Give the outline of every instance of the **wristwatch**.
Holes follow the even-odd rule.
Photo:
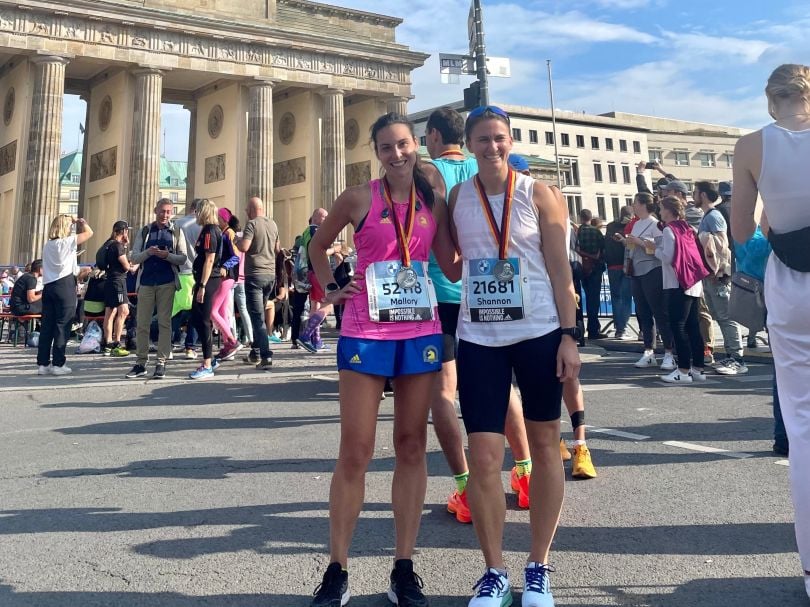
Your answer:
[[[328,293],[332,293],[337,291],[341,289],[340,288],[338,284],[334,282],[333,282],[326,284],[326,292]]]
[[[572,338],[576,341],[578,341],[582,338],[583,334],[582,330],[578,325],[573,327],[561,328],[561,334],[570,336]]]

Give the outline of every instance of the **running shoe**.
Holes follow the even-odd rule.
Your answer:
[[[665,353],[662,363],[660,367],[662,371],[672,371],[677,369],[677,364],[672,353]]]
[[[126,374],[125,378],[138,378],[146,376],[146,369],[144,365],[139,364],[135,364],[128,374]]]
[[[67,375],[72,373],[72,369],[65,365],[60,366],[52,366],[50,373],[55,376],[62,376]]]
[[[186,359],[193,360],[197,358],[197,354],[195,350],[192,348],[186,348],[184,352],[184,355]]]
[[[717,374],[726,375],[738,375],[747,374],[749,370],[747,366],[742,361],[738,361],[730,358],[729,361],[724,365],[715,369]]]
[[[710,366],[715,364],[715,360],[713,355],[713,351],[707,347],[704,351],[704,366]]]
[[[531,564],[525,568],[525,577],[524,588],[522,598],[522,607],[554,607],[554,603],[549,578],[549,572],[555,571],[549,565]]]
[[[510,587],[510,583],[507,575],[500,573],[496,568],[489,568],[473,587],[475,593],[469,602],[467,607],[510,607],[513,603],[513,599]]]
[[[657,360],[654,353],[648,354],[646,351],[641,357],[634,365],[637,368],[645,368],[657,366]]]
[[[577,478],[588,479],[597,477],[597,473],[593,464],[589,450],[587,445],[581,444],[574,447],[572,471],[572,476]]]
[[[317,347],[314,343],[311,338],[307,340],[300,336],[297,341],[300,346],[311,353],[317,353]]]
[[[702,371],[693,367],[690,370],[689,374],[692,378],[693,382],[706,382],[707,378],[706,374]]]
[[[46,365],[39,365],[37,374],[40,375],[50,375],[53,367],[50,365],[44,366]]]
[[[327,352],[331,351],[331,348],[322,341],[315,343],[315,345],[317,352]]]
[[[268,371],[272,370],[272,358],[262,358],[260,362],[256,364],[256,369],[262,371]]]
[[[196,370],[189,374],[189,378],[195,380],[200,379],[204,379],[209,378],[214,376],[214,370],[210,367],[201,366]]]
[[[350,594],[348,584],[348,572],[342,569],[340,563],[331,563],[324,574],[322,581],[316,588],[314,592],[314,597],[310,604],[310,607],[341,607],[347,604],[351,595]]]
[[[251,349],[247,356],[243,357],[243,363],[255,365],[260,361],[259,355],[255,352],[257,351]]]
[[[229,361],[235,358],[236,354],[244,348],[240,342],[235,342],[230,345],[223,348],[220,352],[217,357],[222,361]]]
[[[720,360],[716,360],[711,364],[712,368],[716,371],[720,368],[726,366],[731,363],[732,363],[734,359],[729,357],[727,357]]]
[[[571,460],[572,456],[566,445],[565,441],[561,437],[560,442],[560,449],[561,457],[563,461],[567,461]]]
[[[116,357],[125,357],[130,355],[130,351],[120,345],[119,345],[111,349],[109,356]]]
[[[400,559],[395,561],[394,567],[390,576],[390,584],[387,594],[390,602],[401,607],[428,607],[429,603],[422,591],[424,584],[420,576],[413,571],[413,562],[409,559]]]
[[[216,370],[220,365],[221,363],[219,358],[215,356],[212,360],[212,364],[211,366],[212,370],[216,371]]]
[[[111,356],[113,349],[110,345],[105,345],[102,350],[102,355],[105,356]]]
[[[163,379],[165,376],[165,363],[157,362],[155,368],[152,378],[155,379]]]
[[[447,511],[452,514],[454,514],[458,522],[466,524],[471,523],[472,519],[467,500],[466,491],[461,492],[455,490],[448,499],[447,506]]]
[[[691,373],[683,374],[677,368],[668,374],[660,376],[661,380],[667,383],[674,384],[687,384],[692,383],[693,379]]]
[[[268,336],[268,342],[272,344],[278,344],[283,343],[283,340],[278,337],[277,335],[273,334]]]
[[[511,471],[510,480],[512,491],[518,495],[518,506],[523,509],[528,509],[530,505],[529,489],[530,485],[530,474],[518,476],[517,467],[513,467]]]

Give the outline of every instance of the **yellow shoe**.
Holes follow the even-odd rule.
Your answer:
[[[562,461],[569,461],[572,457],[571,453],[567,448],[565,441],[561,437],[560,442],[560,450]]]
[[[572,474],[573,477],[584,478],[593,478],[597,477],[597,473],[593,465],[588,447],[585,445],[578,445],[574,447]]]

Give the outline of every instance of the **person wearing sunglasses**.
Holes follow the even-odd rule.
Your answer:
[[[478,160],[478,175],[454,187],[449,196],[450,228],[463,262],[461,312],[459,318],[458,381],[462,414],[468,435],[470,472],[468,500],[486,565],[485,573],[478,581],[468,607],[500,607],[511,603],[511,590],[503,556],[503,532],[506,507],[501,478],[504,449],[504,433],[513,372],[520,390],[533,464],[530,492],[531,548],[524,574],[523,607],[552,607],[553,601],[549,581],[549,552],[563,504],[564,476],[559,446],[562,383],[578,378],[580,361],[577,349],[576,304],[566,244],[568,216],[560,192],[512,169],[507,161],[512,148],[510,117],[500,107],[486,106],[470,111],[465,124],[466,145]]]

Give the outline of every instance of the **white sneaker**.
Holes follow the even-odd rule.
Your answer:
[[[661,366],[661,370],[666,371],[671,371],[677,369],[677,365],[673,356],[672,353],[665,353]]]
[[[52,366],[50,365],[45,366],[43,365],[39,365],[37,374],[41,376],[48,375],[52,374]]]
[[[675,368],[670,374],[661,376],[659,377],[665,382],[675,384],[687,384],[693,382],[693,377],[689,374],[682,374],[679,369]]]
[[[806,592],[809,598],[810,598],[810,575],[805,574],[804,576],[804,580]]]
[[[71,368],[70,368],[65,365],[61,366],[52,366],[51,370],[51,374],[55,376],[61,376],[70,374],[72,372]]]
[[[642,356],[634,365],[637,368],[645,368],[657,366],[657,360],[654,353],[647,353],[650,351],[646,351]]]
[[[468,607],[504,607],[512,605],[512,596],[508,576],[502,574],[496,569],[490,567],[474,586],[475,594],[468,603]]]
[[[554,570],[548,566],[535,563],[530,563],[525,569],[525,580],[522,598],[522,607],[554,607],[554,602],[551,590],[549,578],[549,572]]]
[[[724,365],[716,367],[715,372],[722,375],[736,375],[747,374],[749,370],[745,364],[733,359],[729,359]]]
[[[691,368],[689,374],[694,382],[706,382],[707,378],[706,374],[695,368]]]

